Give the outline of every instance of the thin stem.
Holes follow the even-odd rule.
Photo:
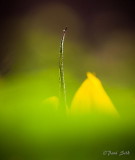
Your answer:
[[[64,41],[67,29],[67,26],[63,31],[62,38],[61,39],[60,46],[59,61],[59,72],[60,86],[60,93],[61,107],[62,105],[65,109],[66,105],[66,91],[65,86],[64,71],[64,64],[63,66],[64,60],[64,56],[63,52],[64,46]]]

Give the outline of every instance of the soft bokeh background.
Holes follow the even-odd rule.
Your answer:
[[[123,156],[122,159],[129,159],[133,160],[135,147],[134,138],[135,90],[135,66],[134,62],[135,56],[135,28],[134,5],[132,0],[121,0],[117,1],[113,0],[108,1],[92,0],[86,1],[54,0],[21,0],[19,1],[1,1],[0,8],[1,23],[0,28],[1,41],[0,44],[0,119],[1,159],[19,160],[28,159],[91,159],[96,160],[109,158],[101,154],[105,150],[119,151],[128,150],[131,152],[130,156]],[[68,107],[76,91],[86,77],[86,71],[94,72],[101,80],[105,89],[112,100],[121,116],[121,120],[108,120],[108,118],[98,117],[86,117],[83,119],[67,119],[49,112],[45,108],[44,101],[47,97],[59,95],[58,55],[62,30],[67,25],[68,29],[64,46],[64,62],[66,86]],[[111,156],[110,159],[121,159],[119,156]]]

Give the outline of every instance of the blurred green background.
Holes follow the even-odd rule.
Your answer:
[[[1,1],[1,21],[0,66],[0,146],[1,160],[26,160],[71,159],[83,160],[88,159],[94,160],[111,159],[129,159],[133,160],[135,156],[135,145],[134,141],[135,125],[134,121],[135,107],[135,77],[134,70],[135,46],[134,9],[132,1],[101,1],[97,0],[96,2],[92,0],[88,1],[66,1],[42,1],[23,0],[19,1]],[[69,26],[65,41],[64,48],[64,62],[67,102],[69,107],[75,93],[85,78],[88,71],[95,73],[102,83],[106,91],[112,100],[120,115],[120,119],[113,119],[109,117],[96,116],[74,117],[67,117],[50,109],[44,104],[44,100],[51,96],[59,96],[59,82],[58,61],[60,42],[62,31],[65,26]],[[103,155],[104,151],[118,152],[123,151],[130,151],[130,155],[125,155],[121,156],[117,155]]]

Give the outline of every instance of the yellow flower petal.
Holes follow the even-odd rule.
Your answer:
[[[60,100],[57,96],[54,96],[50,97],[44,100],[43,103],[44,104],[49,107],[50,107],[50,109],[56,110],[60,110],[61,109],[60,106]],[[70,111],[69,110],[68,106],[66,106],[66,111],[68,115]]]
[[[118,113],[111,101],[109,97],[105,91],[100,81],[96,76],[89,72],[87,74],[87,78],[82,84],[76,93],[72,101],[71,108],[71,113],[84,113],[95,113],[93,112],[100,113],[104,113],[118,115]]]
[[[44,104],[47,106],[49,106],[54,109],[57,110],[59,105],[59,98],[55,96],[51,96],[53,97],[50,97],[44,100],[43,103]]]

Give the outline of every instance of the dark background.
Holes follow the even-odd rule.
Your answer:
[[[94,48],[99,49],[102,44],[103,40],[107,39],[107,36],[116,31],[126,30],[130,36],[131,37],[133,38],[135,27],[135,8],[134,1],[130,0],[94,0],[54,0],[18,0],[20,1],[12,0],[1,0],[0,3],[0,39],[0,69],[1,75],[4,75],[10,71],[12,67],[13,62],[14,64],[13,56],[9,56],[10,52],[7,45],[11,44],[12,39],[16,36],[16,34],[12,28],[11,22],[16,18],[20,18],[26,15],[31,10],[38,7],[43,5],[45,6],[49,3],[58,3],[66,5],[73,9],[80,16],[83,21],[83,25],[82,38],[84,42],[85,43],[90,42],[91,46]],[[134,54],[132,52],[132,55],[134,59]],[[94,20],[97,19],[97,21]]]

